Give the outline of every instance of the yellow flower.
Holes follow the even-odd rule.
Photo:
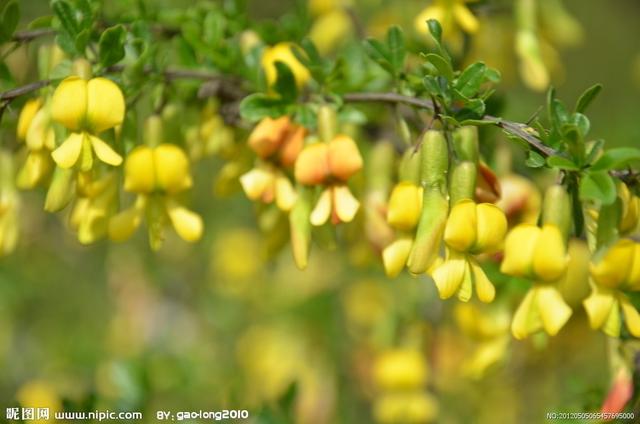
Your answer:
[[[202,217],[183,206],[176,196],[191,187],[192,183],[187,156],[181,148],[171,144],[161,144],[156,147],[139,146],[130,152],[125,163],[125,177],[124,190],[138,194],[135,204],[112,218],[109,224],[109,235],[112,240],[120,241],[129,238],[141,223],[143,216],[147,217],[151,245],[154,250],[160,248],[163,238],[165,224],[169,220],[180,237],[189,242],[194,242],[200,239],[203,229]]]
[[[426,22],[430,19],[438,20],[442,26],[445,37],[449,35],[453,32],[455,26],[459,26],[466,33],[474,33],[479,29],[479,24],[478,20],[465,4],[474,0],[434,0],[431,4],[421,11],[416,17],[414,21],[414,25],[417,32],[421,34],[428,35],[428,28]]]
[[[473,255],[495,252],[502,244],[507,228],[507,221],[503,212],[494,205],[485,203],[477,204],[471,200],[460,200],[452,209],[444,230],[444,240],[448,247],[446,260],[432,272],[432,276],[437,287],[441,298],[445,299],[457,294],[459,299],[466,302],[470,299],[474,285],[479,299],[484,302],[491,302],[495,296],[495,289]]]
[[[46,423],[52,421],[56,412],[63,411],[62,403],[54,387],[49,383],[45,381],[34,380],[28,382],[21,386],[16,395],[17,400],[22,408],[35,408],[33,409],[48,408],[49,419],[37,419],[37,415],[34,420],[26,420],[26,422],[33,423]]]
[[[110,172],[103,177],[95,181],[89,181],[81,191],[81,196],[78,197],[71,212],[70,221],[70,225],[77,233],[79,241],[83,244],[88,244],[93,243],[102,238],[107,234],[108,230],[109,220],[116,211],[117,205],[118,185],[117,174]]]
[[[599,285],[614,289],[629,289],[636,290],[640,289],[640,244],[634,242],[628,239],[620,239],[606,251],[600,260],[591,264],[590,269],[591,275],[594,281]]]
[[[268,204],[275,200],[278,207],[284,211],[290,211],[294,204],[296,199],[296,192],[289,178],[281,171],[269,164],[263,164],[257,166],[241,176],[240,181],[242,188],[249,199],[256,201],[261,201]]]
[[[512,276],[528,278],[541,282],[553,282],[559,280],[566,271],[569,259],[566,250],[565,244],[560,231],[555,225],[547,224],[540,228],[536,226],[527,224],[521,224],[514,228],[506,237],[504,257],[501,267],[501,272]]]
[[[623,211],[619,226],[620,233],[624,235],[633,233],[637,230],[640,219],[640,198],[631,193],[626,184],[620,183],[618,192],[622,203],[622,209]]]
[[[50,106],[48,102],[44,104],[41,99],[34,99],[28,101],[23,108],[19,117],[17,131],[18,138],[25,141],[27,150],[27,156],[24,163],[19,171],[17,178],[17,186],[24,189],[30,189],[41,183],[48,177],[52,168],[51,152],[55,147],[55,135],[54,130],[51,124],[51,115]]]
[[[347,39],[351,33],[353,24],[352,19],[347,11],[343,9],[335,9],[319,16],[314,22],[309,32],[309,37],[314,43],[320,54],[325,55],[333,50]]]
[[[466,252],[474,254],[495,252],[501,245],[507,231],[507,223],[505,215],[499,208],[492,204],[486,203],[477,204],[471,200],[461,200],[452,209],[445,228],[444,239],[448,246],[459,252]]]
[[[18,138],[24,140],[35,115],[39,111],[43,101],[39,98],[28,100],[23,107],[19,116],[17,126],[17,134]]]
[[[420,389],[426,385],[428,374],[427,364],[423,354],[416,349],[406,348],[396,348],[385,351],[378,356],[373,366],[373,380],[376,388],[381,391],[394,390],[403,390]]]
[[[515,313],[512,325],[512,333],[517,339],[522,339],[543,328],[549,335],[555,335],[561,329],[572,314],[572,310],[565,302],[557,286],[565,275],[569,261],[564,240],[560,230],[555,225],[546,224],[541,228],[527,224],[521,224],[512,230],[508,235],[505,242],[504,258],[501,267],[501,272],[513,276],[532,279],[534,283]]]
[[[510,339],[509,331],[510,321],[510,314],[504,304],[499,304],[481,308],[479,304],[467,303],[458,303],[454,311],[457,325],[472,341],[472,350],[464,360],[462,368],[463,374],[475,379],[481,379],[489,368],[500,362],[506,357]]]
[[[311,224],[318,226],[323,225],[331,216],[333,224],[352,221],[359,208],[359,202],[353,195],[346,184],[347,180],[361,169],[363,164],[362,157],[354,140],[345,135],[337,135],[328,143],[317,143],[307,146],[301,151],[296,160],[294,173],[297,181],[305,185],[320,185],[328,183],[327,187],[322,192],[310,216]]]
[[[512,325],[512,332],[515,338],[520,339],[524,339],[530,334],[543,329],[552,336],[557,334],[567,321],[572,313],[571,308],[566,304],[557,288],[548,284],[536,284],[529,291],[515,313]]]
[[[296,83],[299,87],[303,86],[310,79],[310,74],[306,67],[297,59],[292,50],[294,44],[285,42],[281,42],[271,47],[266,47],[262,56],[261,64],[266,76],[268,86],[271,86],[276,82],[277,74],[276,62],[281,62],[288,66],[294,76]]]
[[[60,123],[72,132],[68,137],[52,154],[54,160],[61,168],[71,168],[81,159],[80,168],[86,172],[93,166],[93,153],[102,161],[113,166],[121,165],[122,157],[117,153],[105,142],[95,135],[121,124],[124,118],[125,104],[123,95],[119,87],[113,82],[105,78],[94,78],[88,81],[76,76],[71,76],[62,81],[53,94],[52,103],[52,114],[53,120]]]
[[[640,337],[640,315],[622,290],[630,290],[635,291],[640,290],[640,244],[628,239],[621,239],[607,249],[599,260],[591,263],[590,273],[594,283],[591,295],[583,303],[593,329],[601,329],[607,334],[613,337],[619,336],[621,323],[620,312],[624,314],[626,323],[629,330],[635,337]]]
[[[386,393],[376,398],[373,405],[373,414],[376,422],[381,423],[425,423],[434,421],[438,413],[438,405],[433,396],[424,391],[412,391],[408,392],[398,392]]]
[[[341,222],[351,222],[359,209],[360,203],[353,195],[346,184],[332,184],[322,192],[310,216],[310,222],[316,226],[320,226],[327,222],[331,216],[333,225]]]
[[[590,325],[593,329],[600,329],[606,334],[612,337],[618,337],[620,334],[621,322],[621,312],[624,316],[626,325],[630,333],[635,337],[640,337],[640,315],[628,298],[625,294],[618,290],[599,286],[595,284],[591,294],[583,303],[589,319]]]

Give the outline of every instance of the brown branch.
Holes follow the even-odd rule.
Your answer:
[[[555,150],[547,146],[539,139],[533,135],[534,129],[525,124],[506,120],[489,115],[485,115],[481,120],[494,124],[508,133],[524,140],[544,156],[551,156],[557,154]],[[377,102],[402,103],[435,111],[434,104],[431,100],[412,97],[394,93],[349,93],[343,96],[344,100],[348,102]]]
[[[39,29],[28,30],[15,32],[11,39],[12,41],[20,43],[28,42],[41,37],[50,36],[57,34],[57,30],[53,28],[37,28]]]
[[[560,154],[556,150],[544,144],[535,134],[536,130],[526,124],[507,120],[489,115],[485,115],[480,120],[490,122],[509,134],[518,137],[527,143],[544,157],[554,156]],[[382,92],[384,93],[374,92],[370,93],[349,93],[344,95],[343,98],[346,102],[370,102],[401,103],[434,111],[434,104],[431,100],[412,97],[394,93]],[[636,184],[640,183],[640,172],[632,170],[613,170],[608,173],[614,177],[619,179],[628,184]]]
[[[29,94],[42,88],[50,84],[52,80],[43,80],[32,83],[23,86],[8,90],[4,92],[0,93],[0,101],[10,101],[14,99],[23,95]]]

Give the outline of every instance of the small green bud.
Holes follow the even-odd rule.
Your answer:
[[[450,198],[450,205],[453,206],[459,201],[465,199],[474,199],[477,176],[477,168],[475,163],[468,161],[464,161],[459,163],[454,167],[452,172],[449,190]]]
[[[559,228],[563,235],[565,240],[567,240],[572,227],[572,219],[571,200],[565,188],[560,185],[552,185],[546,190],[544,200],[542,215],[543,223],[548,224],[554,224]]]
[[[337,127],[337,114],[335,108],[331,106],[327,105],[321,105],[318,111],[318,131],[321,141],[329,142],[336,136],[338,128]]]
[[[464,161],[469,161],[475,163],[478,161],[479,155],[478,136],[477,127],[473,126],[464,126],[453,132],[453,143],[454,149],[459,160]]]

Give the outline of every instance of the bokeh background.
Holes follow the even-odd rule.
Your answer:
[[[161,252],[150,252],[143,232],[125,244],[101,243],[82,247],[64,225],[67,216],[41,213],[42,192],[24,194],[22,239],[16,253],[0,260],[0,406],[48,405],[55,409],[89,411],[98,409],[144,411],[147,422],[155,421],[155,411],[249,409],[253,422],[350,423],[373,422],[376,401],[381,398],[374,385],[376,360],[399,347],[420,352],[428,368],[424,389],[415,404],[418,410],[438,410],[436,422],[540,422],[549,411],[585,411],[598,409],[610,385],[604,335],[590,331],[581,309],[557,338],[536,337],[524,342],[513,340],[508,332],[509,314],[515,305],[498,302],[487,315],[475,316],[475,309],[439,300],[431,280],[403,275],[394,280],[386,279],[374,252],[362,243],[343,243],[352,238],[347,229],[338,233],[338,242],[314,245],[308,270],[297,271],[288,248],[267,255],[270,239],[261,234],[253,206],[240,191],[226,197],[216,196],[211,187],[221,160],[214,159],[198,163],[191,205],[206,219],[205,237],[196,245],[187,245],[171,235]],[[637,145],[640,139],[640,25],[640,3],[634,0],[590,1],[566,0],[566,7],[582,26],[583,38],[574,47],[559,48],[553,80],[560,97],[572,103],[585,88],[600,81],[605,88],[590,110],[593,138],[605,138],[610,145]],[[525,121],[544,103],[544,94],[525,88],[518,77],[512,50],[497,51],[504,80],[498,93],[504,103],[503,116]],[[353,10],[372,34],[380,25],[401,24],[410,32],[413,18],[429,1],[354,0]],[[246,5],[255,19],[276,19],[298,6],[293,1],[249,0]],[[24,23],[49,12],[46,0],[21,1]],[[154,1],[152,7],[162,8],[164,4],[191,6],[191,1]],[[398,375],[423,373],[420,362],[414,368],[396,370]],[[489,45],[505,43],[499,38],[488,38]]]

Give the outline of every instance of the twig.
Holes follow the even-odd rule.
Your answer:
[[[544,157],[554,156],[559,154],[556,150],[544,144],[543,141],[536,137],[536,130],[525,124],[504,119],[489,115],[484,115],[480,120],[492,123],[507,133],[517,137],[526,142]],[[435,111],[433,101],[426,99],[421,99],[394,93],[382,93],[375,92],[371,93],[349,93],[342,96],[346,102],[370,102],[401,103]],[[634,185],[640,183],[640,172],[632,170],[613,170],[608,173],[614,177],[619,179],[628,184]]]
[[[36,82],[19,87],[0,93],[0,101],[10,101],[14,99],[23,95],[29,94],[42,88],[50,84],[52,80],[42,80]]]
[[[11,40],[19,43],[28,42],[41,37],[49,36],[57,34],[57,30],[53,28],[40,28],[38,29],[21,31],[15,32],[11,39]]]

